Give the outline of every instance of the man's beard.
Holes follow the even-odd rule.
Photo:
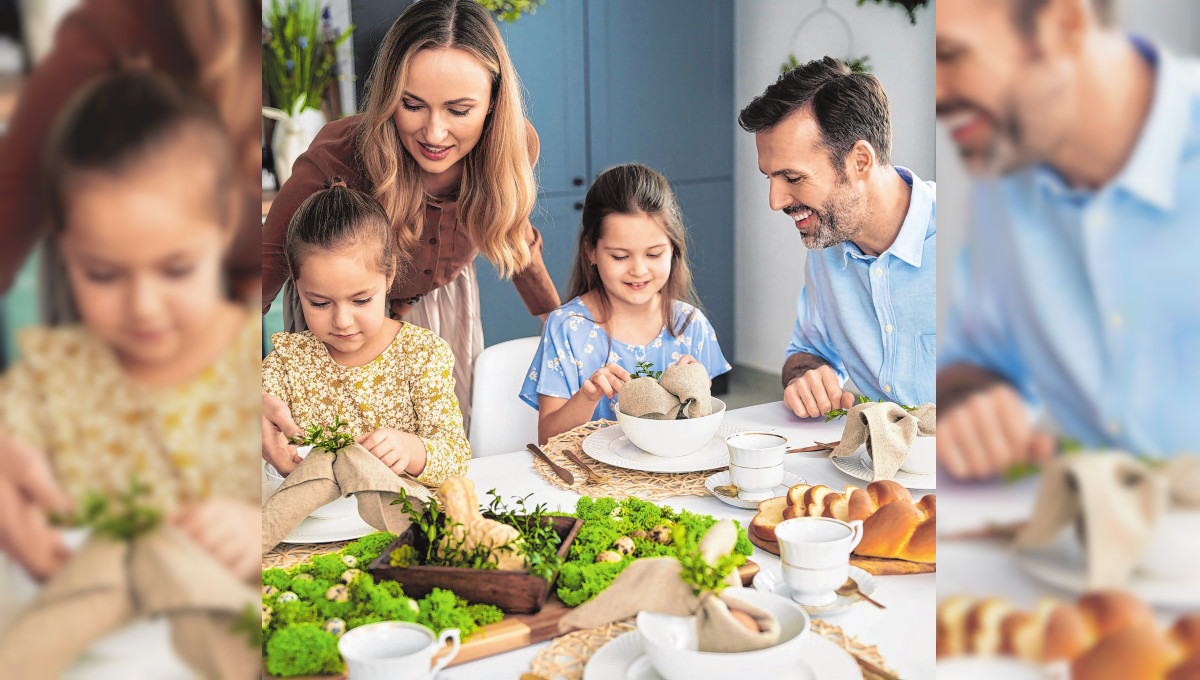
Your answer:
[[[862,197],[860,193],[852,189],[847,181],[840,179],[835,189],[821,207],[817,209],[801,204],[795,204],[782,210],[790,216],[805,209],[812,209],[817,220],[815,230],[801,236],[805,247],[811,250],[824,249],[853,239],[860,232],[866,221],[867,209],[862,203]]]

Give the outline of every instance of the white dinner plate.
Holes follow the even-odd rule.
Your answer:
[[[759,500],[752,500],[740,498],[732,498],[716,493],[716,487],[731,484],[728,469],[708,477],[705,482],[706,488],[713,496],[726,503],[735,507],[750,509],[756,509],[763,500],[786,495],[791,486],[807,483],[805,479],[797,475],[784,471],[782,483],[771,490],[766,498]]]
[[[871,461],[866,452],[864,444],[852,456],[835,457],[830,458],[835,466],[843,472],[858,479],[872,481],[873,471]],[[902,471],[897,471],[892,480],[909,489],[924,490],[936,490],[936,473],[928,474],[914,474]]]
[[[752,585],[756,590],[791,597],[792,590],[783,577],[781,566],[773,568],[763,568],[755,575]],[[861,598],[843,596],[839,595],[834,603],[822,606],[800,605],[812,616],[826,618],[842,614],[859,604],[871,605]],[[849,577],[856,582],[861,592],[866,596],[873,597],[879,586],[871,574],[857,567],[849,566],[848,571]]]
[[[300,523],[281,543],[295,544],[302,543],[325,543],[357,539],[377,531],[368,524],[356,512],[343,517],[324,519],[310,516]]]
[[[583,442],[582,449],[587,455],[596,460],[620,468],[652,472],[678,473],[711,470],[729,466],[728,450],[724,440],[728,436],[742,430],[723,424],[714,436],[701,450],[679,457],[665,457],[649,454],[632,443],[624,434],[620,425],[613,425],[590,434]]]
[[[1068,592],[1081,594],[1091,590],[1086,580],[1086,558],[1082,547],[1072,532],[1065,532],[1051,545],[1041,549],[1016,551],[1015,556],[1018,565],[1035,579]],[[1156,606],[1174,610],[1200,610],[1200,573],[1193,572],[1191,577],[1175,578],[1154,575],[1136,570],[1130,580],[1123,588],[1152,606]]]
[[[584,668],[583,680],[663,680],[644,655],[638,631],[633,631],[618,637],[597,650]],[[795,675],[778,680],[825,679],[853,680],[862,678],[858,665],[850,655],[837,645],[810,631],[806,633],[800,649],[802,660],[798,660]]]

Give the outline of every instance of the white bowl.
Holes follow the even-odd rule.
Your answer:
[[[1200,532],[1195,529],[1200,526],[1200,510],[1173,509],[1163,513],[1155,529],[1145,553],[1139,565],[1142,571],[1149,575],[1166,578],[1196,580],[1196,565],[1200,563]]]
[[[633,444],[650,454],[665,457],[680,457],[694,452],[705,446],[716,434],[724,418],[726,407],[723,401],[714,397],[711,400],[713,413],[705,417],[677,420],[654,420],[626,415],[618,410],[616,415],[623,432]]]
[[[729,588],[721,592],[722,599],[738,600],[754,605],[773,614],[781,624],[780,642],[774,646],[749,652],[719,653],[697,651],[695,625],[693,617],[672,617],[645,611],[638,614],[637,628],[644,650],[652,665],[665,680],[727,680],[746,676],[749,671],[756,678],[784,677],[801,659],[803,637],[809,634],[810,618],[801,606],[783,596],[744,588]]]
[[[914,474],[934,474],[936,470],[936,437],[924,437],[916,436],[908,455],[899,470]]]
[[[308,517],[323,519],[335,519],[344,517],[357,513],[357,500],[347,495],[312,511]],[[265,473],[264,477],[268,493],[274,493],[282,484],[285,478],[270,464],[263,460]],[[302,457],[309,452],[304,450]],[[301,449],[309,449],[312,447],[301,447]]]

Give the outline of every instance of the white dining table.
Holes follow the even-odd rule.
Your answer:
[[[830,621],[865,643],[877,645],[886,662],[906,680],[935,677],[935,574],[877,576],[878,588],[875,598],[888,607],[881,611],[864,602]],[[549,484],[534,467],[532,453],[521,451],[471,460],[469,475],[481,492],[494,488],[505,498],[530,494],[534,502],[545,503],[553,509],[573,510],[580,495]],[[773,431],[787,437],[792,448],[840,438],[843,422],[797,418],[781,401],[728,411],[723,424],[745,431]],[[532,659],[550,643],[546,642],[448,668],[439,674],[439,680],[474,680],[481,677],[516,678],[529,670]],[[839,471],[823,455],[799,453],[786,456],[785,469],[812,484],[823,484],[839,489],[849,484],[863,486],[864,482]],[[663,505],[735,520],[747,528],[756,511],[733,507],[712,496],[679,496],[655,501]],[[779,568],[780,558],[756,547],[751,558],[764,569]]]

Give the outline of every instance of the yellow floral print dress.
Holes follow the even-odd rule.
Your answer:
[[[454,358],[448,344],[432,331],[405,322],[393,342],[370,363],[355,368],[335,363],[324,343],[310,332],[272,334],[274,349],[262,362],[262,389],[288,403],[294,421],[303,429],[313,424],[332,425],[338,417],[350,424],[349,432],[356,436],[382,428],[392,428],[417,435],[427,447],[427,466],[416,480],[428,486],[437,486],[450,476],[465,476],[472,453],[464,432],[453,379]]]
[[[257,389],[261,351],[261,319],[250,312],[235,341],[210,368],[184,384],[167,387],[149,387],[126,376],[110,346],[82,326],[25,329],[18,337],[21,357],[0,380],[0,427],[48,456],[62,490],[76,500],[92,489],[112,496],[128,490],[132,476],[149,485],[149,503],[168,513],[188,504],[214,496],[258,502],[261,492],[258,461],[261,455],[261,397]]]

